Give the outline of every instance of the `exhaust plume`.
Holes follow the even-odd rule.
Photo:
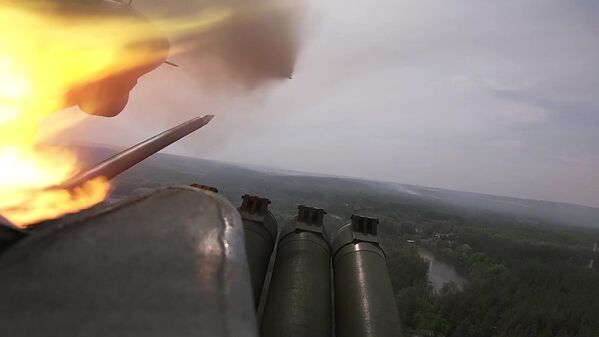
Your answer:
[[[266,81],[291,78],[293,72],[299,47],[299,25],[302,15],[302,7],[298,1],[290,0],[208,0],[176,1],[148,0],[133,4],[151,18],[157,15],[182,16],[190,12],[200,12],[215,6],[229,9],[232,14],[227,21],[215,28],[196,35],[187,36],[181,41],[177,41],[173,44],[182,43],[189,46],[189,50],[177,57],[175,62],[201,82],[209,82],[208,87],[219,87],[223,85],[240,85],[250,89]]]

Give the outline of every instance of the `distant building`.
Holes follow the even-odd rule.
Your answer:
[[[589,269],[593,269],[594,267],[594,259],[592,258],[589,263],[588,267]],[[593,248],[593,252],[597,252],[598,250],[598,244],[599,243],[595,242]]]
[[[400,229],[401,235],[412,234],[416,234],[417,232],[416,225],[413,223],[403,223],[401,224],[400,225]]]

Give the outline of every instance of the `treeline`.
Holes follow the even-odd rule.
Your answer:
[[[462,292],[446,291],[432,298],[431,302],[435,310],[450,323],[443,332],[449,336],[464,337],[487,336],[522,336],[531,337],[569,336],[592,337],[599,336],[599,318],[597,314],[599,307],[599,278],[597,274],[576,266],[559,263],[545,263],[523,259],[524,261],[514,263],[510,268],[499,268],[495,265],[486,266],[478,261],[476,266],[472,266],[471,280]]]
[[[563,262],[587,267],[590,260],[599,258],[599,253],[592,251],[593,242],[599,241],[599,233],[594,231],[563,227],[559,228],[546,227],[540,225],[530,226],[508,223],[491,224],[451,220],[452,221],[436,221],[419,225],[424,233],[424,237],[431,237],[436,233],[450,233],[450,239],[433,241],[430,248],[450,259],[458,265],[467,266],[470,255],[476,253],[483,253],[497,261],[508,263],[525,259],[535,259],[541,262]]]
[[[390,271],[402,320],[408,327],[440,336],[455,337],[549,337],[554,336],[599,337],[599,271],[586,268],[593,254],[588,247],[582,245],[592,241],[582,233],[534,227],[516,226],[477,225],[449,219],[442,221],[436,219],[423,228],[423,243],[455,264],[466,274],[469,281],[461,292],[450,284],[437,294],[426,283],[426,263],[420,259],[415,248],[405,244],[405,237],[390,235],[385,238],[386,248],[390,246],[389,259]],[[439,237],[438,233],[443,233],[444,239]]]

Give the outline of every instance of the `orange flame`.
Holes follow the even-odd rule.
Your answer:
[[[18,226],[25,227],[42,220],[54,218],[96,205],[107,197],[111,185],[103,178],[95,179],[74,190],[51,189],[80,171],[82,165],[73,153],[60,147],[41,147],[39,133],[43,118],[53,112],[75,104],[82,106],[82,102],[72,102],[73,94],[90,84],[142,67],[162,61],[169,51],[154,42],[160,41],[165,33],[174,36],[209,28],[226,19],[230,14],[228,10],[208,11],[190,20],[164,20],[157,23],[160,30],[139,17],[117,13],[113,15],[100,15],[80,14],[76,11],[67,15],[47,7],[48,1],[28,2],[28,6],[18,6],[12,1],[0,0],[0,105],[0,214]],[[84,105],[103,104],[97,100],[88,99]],[[68,127],[52,125],[52,129]],[[132,83],[125,94],[136,85]]]

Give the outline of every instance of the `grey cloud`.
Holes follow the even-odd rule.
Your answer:
[[[408,0],[353,1],[332,0],[311,3],[310,33],[300,37],[301,46],[292,80],[269,84],[253,92],[234,90],[207,91],[183,70],[161,69],[140,82],[127,110],[116,120],[89,120],[76,130],[71,138],[123,144],[132,142],[131,127],[139,134],[149,134],[201,111],[216,111],[217,115],[211,126],[171,151],[215,159],[306,171],[353,176],[496,194],[587,204],[599,207],[599,125],[597,92],[599,73],[599,7],[592,1],[474,1]]]

